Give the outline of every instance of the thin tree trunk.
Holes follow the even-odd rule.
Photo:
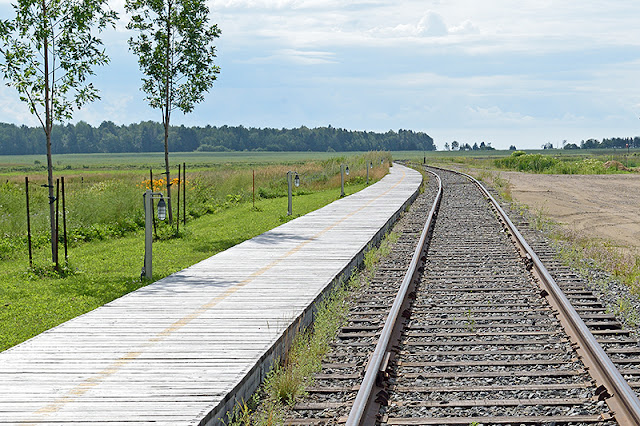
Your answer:
[[[165,169],[168,203],[169,223],[173,225],[173,220],[171,196],[171,184],[169,159],[168,140],[170,116],[170,86],[169,81],[171,77],[170,61],[169,60],[171,45],[171,22],[172,2],[169,0],[166,27],[167,34],[166,57],[166,66],[165,70],[166,74],[165,83],[165,109],[163,112],[164,136],[165,162]]]
[[[48,178],[47,183],[49,198],[49,209],[50,217],[51,239],[52,263],[58,267],[58,254],[57,233],[55,211],[55,202],[56,198],[54,194],[51,148],[51,137],[50,132],[46,132],[46,137],[47,150]]]
[[[51,101],[51,97],[49,81],[49,46],[48,37],[45,35],[43,42],[44,70],[45,94],[44,92],[45,112],[45,121],[44,129],[46,137],[47,160],[48,170],[48,184],[50,219],[51,237],[52,263],[56,265],[56,269],[59,269],[58,260],[58,242],[55,216],[53,174],[51,146],[51,127],[52,120]],[[42,3],[43,19],[47,20],[47,8],[45,0]]]
[[[165,162],[166,188],[167,188],[167,204],[169,216],[169,223],[173,224],[172,206],[171,199],[171,183],[169,163],[168,140],[168,131],[169,127],[168,122],[168,115],[166,116],[165,127]]]

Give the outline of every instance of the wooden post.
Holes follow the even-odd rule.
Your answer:
[[[181,179],[181,166],[179,163],[178,168],[178,175],[177,196],[177,214],[176,229],[176,233],[180,232],[179,231],[180,215],[180,199]]]
[[[30,268],[34,267],[33,266],[32,257],[32,249],[31,232],[30,217],[29,194],[29,185],[28,178],[29,177],[25,176],[26,203],[27,217],[27,232],[28,242],[29,264]]]
[[[253,178],[252,188],[253,200],[253,208],[255,208],[255,170],[252,170]]]
[[[63,221],[63,230],[64,244],[65,262],[68,266],[68,248],[67,237],[66,214],[65,190],[64,177],[61,177],[62,191],[62,199]]]

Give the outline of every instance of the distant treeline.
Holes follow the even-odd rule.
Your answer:
[[[636,148],[640,147],[640,137],[629,138],[622,138],[618,137],[616,138],[605,138],[600,141],[594,139],[582,140],[579,144],[573,143],[562,143],[562,149],[596,149],[603,148],[601,149],[610,148]],[[542,146],[545,149],[551,149],[554,147],[550,142]]]
[[[332,127],[283,129],[232,127],[226,125],[221,127],[198,127],[172,126],[170,130],[169,150],[175,152],[208,151],[365,151],[378,150],[436,150],[433,139],[426,133],[407,130],[391,131],[384,133],[338,129]],[[159,123],[149,121],[127,125],[118,125],[106,120],[98,128],[81,121],[76,124],[55,125],[52,132],[52,150],[53,154],[76,153],[98,153],[153,152],[163,151],[163,126]],[[0,155],[35,154],[45,154],[45,137],[42,128],[0,123]]]

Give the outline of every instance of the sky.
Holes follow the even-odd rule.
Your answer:
[[[444,1],[394,0],[208,0],[212,20],[223,32],[217,41],[217,64],[222,69],[214,86],[191,114],[173,113],[171,124],[286,128],[330,126],[354,130],[381,131],[407,129],[429,133],[439,150],[456,139],[459,143],[489,143],[496,148],[539,148],[550,141],[555,147],[592,138],[640,136],[640,24],[640,4],[637,0],[579,1],[448,0]],[[127,40],[132,34],[124,28],[129,19],[124,10],[124,0],[110,1],[110,6],[121,14],[117,29],[103,32],[102,38],[112,63],[97,70],[92,82],[101,92],[101,99],[76,112],[72,122],[83,120],[96,126],[107,119],[121,125],[146,120],[161,121],[161,112],[146,105],[136,57],[128,50]],[[12,88],[0,86],[0,121],[34,126],[38,123]],[[0,18],[7,19],[14,16],[9,0],[0,0]]]

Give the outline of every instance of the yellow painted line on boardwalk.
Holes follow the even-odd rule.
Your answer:
[[[145,349],[148,349],[184,327],[248,284],[300,250],[308,244],[368,207],[376,201],[390,192],[402,183],[406,177],[406,171],[403,169],[401,179],[386,191],[351,213],[345,216],[299,244],[294,248],[269,264],[253,273],[247,278],[202,305],[190,314],[173,323],[173,324],[149,339],[138,351],[128,353],[120,357],[106,368],[100,371],[94,376],[85,380],[67,392],[65,396],[58,398],[51,403],[34,412],[35,415],[46,416],[61,410],[64,406],[74,401],[109,377],[116,373],[123,367],[143,354]],[[32,424],[32,422],[21,422],[21,424]]]

